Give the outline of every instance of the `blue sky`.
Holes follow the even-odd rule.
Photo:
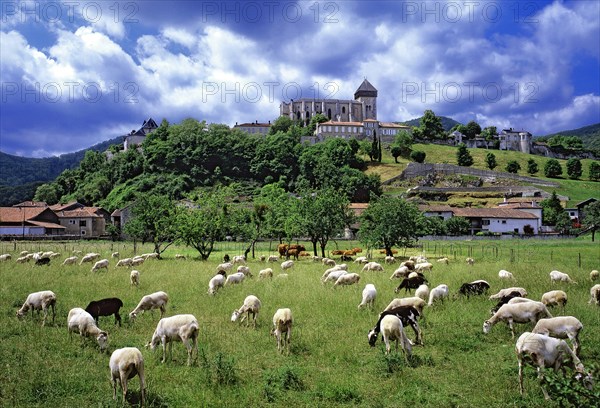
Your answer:
[[[0,39],[0,151],[28,157],[44,157],[79,150],[138,128],[147,117],[176,123],[190,116],[211,123],[264,122],[278,118],[280,102],[303,97],[349,99],[365,77],[378,89],[378,118],[383,121],[402,121],[421,116],[426,108],[464,123],[476,119],[482,126],[513,127],[541,135],[600,122],[600,1],[295,1],[94,1],[72,0],[68,1],[2,1]]]

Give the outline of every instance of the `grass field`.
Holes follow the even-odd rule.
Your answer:
[[[482,334],[482,325],[494,303],[485,297],[459,298],[455,294],[462,283],[482,278],[491,283],[491,294],[506,286],[524,286],[534,300],[550,289],[564,289],[570,298],[564,314],[576,315],[584,325],[581,358],[586,366],[600,365],[600,308],[589,304],[589,271],[600,268],[600,247],[588,238],[573,240],[529,240],[456,242],[444,241],[425,242],[422,249],[431,260],[448,255],[450,265],[436,264],[428,277],[431,287],[444,283],[450,287],[451,299],[426,309],[423,323],[424,347],[415,346],[409,367],[400,354],[384,355],[382,341],[370,349],[366,333],[373,327],[381,310],[396,296],[393,290],[399,282],[388,279],[397,266],[384,266],[385,272],[362,273],[359,285],[334,289],[319,282],[325,267],[307,260],[299,260],[286,279],[257,280],[258,271],[268,266],[280,273],[280,265],[248,260],[254,277],[237,286],[226,287],[213,296],[207,295],[207,285],[224,253],[234,255],[242,253],[243,244],[221,244],[207,263],[191,259],[195,254],[184,248],[169,248],[163,260],[149,260],[140,266],[141,287],[129,287],[129,268],[115,268],[109,253],[119,250],[122,258],[133,255],[133,246],[127,243],[0,243],[0,253],[12,253],[13,260],[0,264],[1,317],[0,322],[0,407],[120,407],[120,402],[113,402],[108,369],[109,354],[101,354],[92,339],[82,343],[76,335],[70,342],[66,326],[66,315],[72,307],[85,307],[90,300],[116,296],[123,300],[123,327],[114,326],[112,317],[101,318],[99,326],[109,332],[110,351],[125,346],[139,347],[145,358],[148,407],[405,407],[553,407],[559,404],[545,402],[532,368],[526,369],[525,396],[519,395],[514,344],[508,328],[500,323],[487,335]],[[144,294],[164,289],[170,296],[166,314],[192,313],[200,320],[199,355],[192,367],[187,367],[185,349],[179,342],[173,346],[174,361],[161,364],[161,352],[145,349],[159,319],[158,313],[145,313],[132,325],[126,317]],[[42,328],[38,316],[20,321],[14,315],[29,292],[52,289],[57,295],[57,318]],[[295,317],[290,356],[277,354],[275,339],[269,335],[273,313],[279,307],[290,307]],[[263,302],[256,329],[230,322],[230,313],[241,305],[248,293],[258,296]],[[98,251],[112,262],[108,272],[91,273],[91,265],[59,266],[73,250]],[[21,251],[52,250],[63,254],[48,266],[15,263],[16,255]],[[365,283],[374,283],[378,291],[375,310],[357,310]],[[569,273],[579,284],[551,284],[547,274],[554,268]],[[138,378],[129,381],[128,401],[136,405],[139,398]],[[499,281],[497,274],[500,269],[512,271],[517,283]],[[422,251],[410,248],[397,255],[410,256]],[[187,260],[174,260],[175,252],[190,255]],[[270,254],[268,244],[262,243],[258,253]],[[463,260],[470,255],[477,260],[471,268]],[[351,272],[360,272],[361,266],[349,263]],[[137,253],[150,252],[150,247],[137,247]],[[339,243],[340,248],[353,247],[357,243]],[[517,334],[532,326],[517,325]]]

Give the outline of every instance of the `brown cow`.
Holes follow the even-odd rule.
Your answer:
[[[345,252],[342,250],[334,250],[332,251],[331,252],[332,257],[334,255],[341,255]]]
[[[277,248],[278,248],[278,252],[281,258],[285,257],[288,249],[288,244],[279,244]]]

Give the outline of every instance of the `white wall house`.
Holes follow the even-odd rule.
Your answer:
[[[491,208],[457,208],[452,210],[454,215],[466,218],[471,222],[471,233],[474,234],[480,231],[488,231],[494,233],[508,233],[527,234],[526,229],[532,229],[534,235],[538,235],[541,224],[541,218],[534,214],[520,210],[513,209]]]

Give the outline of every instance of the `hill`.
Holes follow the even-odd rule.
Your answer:
[[[563,131],[556,133],[544,136],[548,138],[555,136],[574,136],[578,137],[582,140],[584,148],[596,150],[600,150],[600,123],[595,124],[587,126],[576,129]]]
[[[439,116],[440,120],[441,118],[442,125],[445,131],[448,131],[454,127],[456,125],[461,123],[454,120],[454,119],[442,116]],[[406,125],[411,126],[419,127],[421,118],[422,117],[414,119],[401,123]]]

